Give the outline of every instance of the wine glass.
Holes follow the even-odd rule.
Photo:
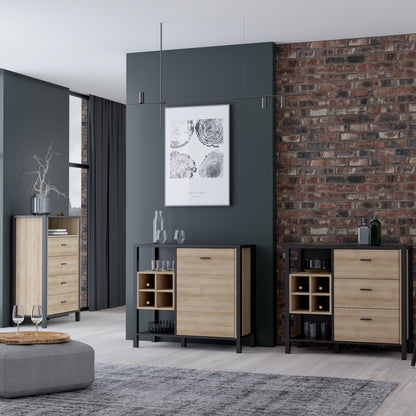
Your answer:
[[[23,322],[24,318],[24,314],[23,305],[15,305],[13,306],[12,319],[15,324],[17,324],[17,331],[19,334],[19,325]]]
[[[43,318],[42,313],[42,306],[40,305],[33,305],[32,309],[32,313],[31,318],[32,322],[36,325],[36,334],[38,334],[38,326],[42,321]]]
[[[185,240],[185,231],[183,230],[175,230],[174,237],[175,241],[179,244],[182,244]]]
[[[158,243],[163,244],[165,243],[167,239],[167,235],[166,230],[159,230],[157,231]]]

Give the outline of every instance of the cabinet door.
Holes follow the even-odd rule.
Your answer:
[[[177,327],[177,335],[204,336],[236,338],[236,249],[179,248],[177,252],[177,317],[176,321]]]

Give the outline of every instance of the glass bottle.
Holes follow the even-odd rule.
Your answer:
[[[369,243],[369,229],[366,223],[366,222],[365,218],[362,218],[361,221],[361,225],[358,230],[358,244],[362,245],[364,244],[368,245]]]
[[[370,245],[377,246],[377,245],[381,245],[381,224],[376,215],[373,219],[370,223],[369,230],[370,228]]]
[[[153,243],[157,243],[159,239],[159,231],[165,229],[164,226],[164,221],[163,214],[162,210],[155,210],[155,214],[153,220]]]

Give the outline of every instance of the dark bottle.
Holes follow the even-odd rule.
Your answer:
[[[371,221],[369,226],[370,230],[370,245],[376,246],[381,245],[381,224],[377,217],[378,216],[374,216],[373,220]]]

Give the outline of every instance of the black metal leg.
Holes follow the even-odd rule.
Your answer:
[[[286,354],[290,354],[291,352],[291,345],[289,340],[287,338],[285,341],[285,352]]]
[[[411,366],[415,366],[416,356],[416,343],[415,341],[414,345],[412,357],[411,364]]]
[[[250,347],[255,347],[256,345],[255,333],[253,331],[250,335]]]
[[[182,347],[186,347],[187,345],[187,339],[185,338],[181,338],[181,345]]]
[[[407,360],[407,354],[406,345],[405,341],[402,345],[402,360]]]
[[[236,343],[236,353],[241,353],[242,351],[242,341],[241,336],[237,336]]]
[[[75,321],[78,321],[76,322],[80,321],[81,315],[80,311],[76,311],[78,312],[75,312]]]
[[[42,322],[42,328],[47,328],[47,319],[43,319]]]
[[[341,345],[337,343],[335,345],[335,351],[336,353],[340,353],[341,351]]]
[[[135,314],[135,323],[134,328],[135,326],[135,331],[133,341],[133,346],[134,348],[138,348],[139,346],[139,309],[136,309]]]

